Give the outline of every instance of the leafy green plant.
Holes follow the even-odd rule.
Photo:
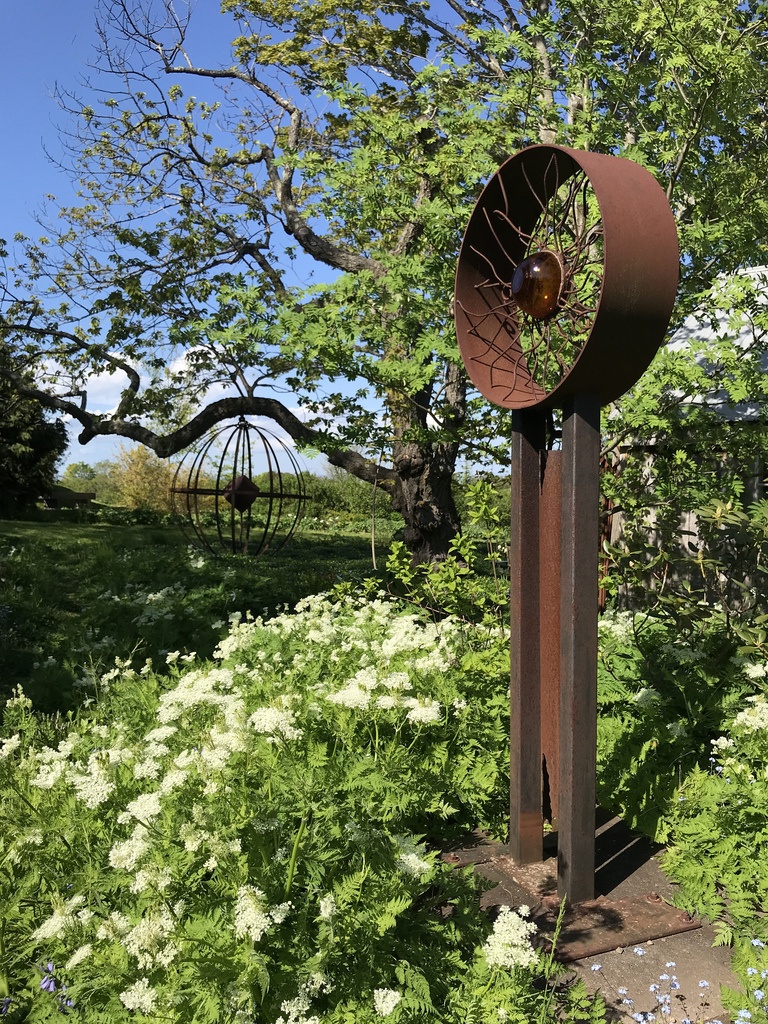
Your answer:
[[[670,814],[670,847],[664,859],[665,871],[680,884],[684,904],[714,921],[721,942],[730,942],[734,936],[749,933],[762,941],[768,940],[768,932],[762,911],[768,900],[768,702],[761,694],[747,698],[747,705],[734,716],[724,734],[713,739],[709,768],[694,768],[681,786]]]
[[[755,691],[746,660],[738,655],[735,639],[724,628],[719,618],[702,620],[696,635],[685,637],[670,618],[628,613],[607,613],[599,624],[598,721],[598,791],[604,805],[620,809],[627,821],[664,843],[669,829],[667,817],[669,803],[680,783],[695,766],[706,764],[711,740],[720,732],[723,721],[734,714],[745,694]]]
[[[602,1019],[602,1003],[556,985],[556,970],[531,947],[532,927],[522,912],[502,911],[493,925],[478,912],[472,872],[451,869],[438,858],[442,843],[477,826],[497,833],[505,817],[507,765],[506,675],[479,669],[474,661],[493,644],[486,630],[468,630],[452,617],[434,624],[382,598],[312,598],[270,620],[233,614],[230,632],[221,632],[213,663],[172,652],[166,674],[124,664],[100,679],[98,703],[47,733],[20,692],[6,703],[0,756],[0,987],[0,1012],[10,1020],[46,1021],[63,1010],[82,1022],[165,1019],[193,1024],[335,1024],[440,1021],[452,1024]]]
[[[446,558],[436,563],[414,564],[404,543],[396,541],[392,544],[386,566],[393,592],[437,616],[450,614],[472,622],[478,622],[505,634],[509,615],[509,588],[507,572],[507,546],[509,541],[508,502],[505,512],[505,496],[488,481],[479,479],[469,483],[464,490],[464,512],[468,525],[466,531],[452,541]]]

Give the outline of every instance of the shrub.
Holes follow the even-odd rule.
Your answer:
[[[165,676],[122,663],[99,681],[99,704],[44,739],[26,698],[18,694],[6,705],[0,771],[3,789],[0,876],[4,1016],[41,1022],[65,1010],[83,1022],[163,1019],[188,1023],[371,1024],[385,1016],[395,1022],[478,1022],[601,1019],[601,1003],[587,1000],[583,987],[555,990],[552,963],[533,951],[525,917],[506,910],[493,926],[477,912],[472,873],[449,869],[438,857],[441,842],[478,825],[497,832],[506,813],[506,675],[487,671],[494,641],[482,630],[467,634],[454,619],[430,624],[388,602],[320,597],[268,621],[235,615],[210,664],[172,651]]]

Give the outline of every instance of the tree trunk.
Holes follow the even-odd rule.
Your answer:
[[[395,452],[394,468],[397,474],[392,494],[392,507],[403,516],[405,524],[404,542],[412,554],[415,563],[440,560],[447,556],[451,541],[461,527],[453,496],[451,485],[456,460],[456,445],[442,444],[425,447],[412,443],[397,445]]]

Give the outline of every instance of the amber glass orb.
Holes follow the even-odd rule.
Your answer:
[[[557,307],[561,292],[563,280],[563,273],[560,261],[554,253],[547,251],[540,251],[528,257],[517,266],[511,282],[511,293],[516,303],[522,311],[536,319],[544,319],[552,315]]]

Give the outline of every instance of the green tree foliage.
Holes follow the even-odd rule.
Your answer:
[[[122,445],[116,458],[110,476],[121,503],[132,509],[146,509],[161,513],[171,512],[170,493],[175,467],[166,460],[160,459],[150,450],[143,446],[133,446],[129,447]]]
[[[678,219],[684,264],[677,321],[694,309],[713,310],[712,278],[762,261],[768,230],[766,119],[765,4],[759,0],[682,0],[673,7],[657,0],[528,0],[419,2],[223,0],[221,17],[231,19],[231,53],[214,55],[171,0],[103,0],[101,5],[102,75],[89,103],[64,99],[75,116],[71,146],[83,204],[64,212],[52,244],[29,244],[16,273],[9,274],[2,323],[10,343],[54,362],[78,394],[95,371],[115,373],[125,386],[113,415],[90,413],[88,404],[52,396],[41,380],[31,390],[82,423],[81,441],[108,432],[141,441],[163,457],[180,450],[224,416],[246,413],[272,416],[300,443],[324,450],[331,463],[387,488],[405,520],[407,548],[421,559],[445,554],[459,523],[449,484],[461,451],[504,458],[507,420],[469,389],[454,339],[451,309],[454,267],[461,233],[480,188],[507,155],[531,143],[555,143],[631,157],[655,173]],[[763,335],[745,352],[737,351],[726,328],[711,353],[666,352],[636,394],[607,417],[609,453],[638,437],[679,437],[708,413],[688,400],[718,388],[756,387]],[[236,397],[205,401],[206,389],[224,382]],[[145,425],[149,416],[169,421],[164,434]],[[684,449],[671,445],[671,467]]]
[[[95,493],[97,502],[107,504],[121,504],[113,478],[114,463],[109,460],[103,460],[92,465],[82,462],[69,463],[64,469],[59,482],[64,486],[74,491]]]
[[[69,444],[63,421],[58,419],[52,422],[46,418],[45,410],[37,400],[25,397],[11,384],[8,378],[0,375],[0,406],[2,413],[0,420],[0,515],[6,516],[15,514],[35,504],[42,494],[48,491],[54,480],[56,468]],[[23,375],[23,369],[13,358],[5,345],[0,345],[0,366],[14,373]]]

